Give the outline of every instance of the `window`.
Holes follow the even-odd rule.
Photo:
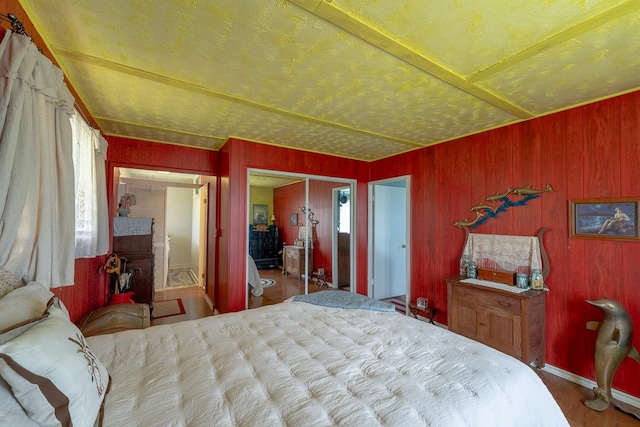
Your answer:
[[[108,213],[106,193],[105,159],[106,161],[107,142],[98,131],[92,128],[82,119],[81,115],[77,113],[71,117],[72,133],[75,192],[75,258],[87,258],[108,253]]]

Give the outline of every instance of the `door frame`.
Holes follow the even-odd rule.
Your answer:
[[[406,304],[405,308],[407,316],[409,313],[409,304],[411,300],[411,231],[411,175],[403,175],[395,177],[374,181],[368,182],[368,273],[367,281],[368,287],[367,291],[369,296],[374,296],[374,286],[375,282],[374,273],[374,246],[375,240],[374,229],[374,205],[375,201],[374,194],[375,186],[404,180],[405,184],[406,204],[405,220],[406,222],[405,232],[406,256],[406,287]]]
[[[337,220],[339,213],[339,203],[337,199],[339,192],[345,189],[349,189],[350,203],[353,203],[352,195],[353,189],[349,184],[342,187],[337,187],[332,189],[332,271],[332,284],[335,284],[335,288],[339,288],[339,278],[338,255],[338,235],[339,233]],[[349,221],[350,220],[350,234],[352,237],[354,232],[353,223],[354,211],[352,207],[350,211]],[[354,283],[350,282],[350,292],[354,292]],[[350,256],[353,254],[351,240],[354,240],[350,238]],[[352,271],[353,267],[350,262],[350,272],[349,276],[352,277]]]

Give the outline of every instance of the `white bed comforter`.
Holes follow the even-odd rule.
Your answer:
[[[286,302],[281,304],[191,321],[87,338],[88,343],[109,371],[112,381],[105,403],[104,426],[359,426],[568,426],[567,421],[547,389],[532,369],[511,357],[449,331],[400,314],[354,309],[327,308],[300,302]]]

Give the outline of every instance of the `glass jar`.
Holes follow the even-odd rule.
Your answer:
[[[519,273],[517,274],[516,275],[516,287],[522,289],[527,289],[528,287],[528,279],[526,274],[524,273]]]
[[[467,278],[476,279],[477,277],[477,266],[476,262],[472,261],[470,261],[467,265]]]
[[[531,288],[535,290],[543,290],[544,288],[544,280],[541,271],[538,269],[532,269],[530,282],[531,284]]]
[[[467,270],[468,264],[471,260],[469,256],[467,255],[463,255],[460,260],[460,268],[459,273],[460,277],[465,278],[467,277]]]

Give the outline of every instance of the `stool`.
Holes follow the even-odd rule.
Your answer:
[[[426,307],[422,308],[413,303],[409,303],[410,313],[411,316],[417,319],[419,315],[424,318],[428,319],[429,323],[435,325],[433,319],[438,309],[434,307]]]
[[[325,285],[328,287],[330,287],[329,283],[327,282],[328,276],[326,273],[312,272],[312,277],[315,278],[319,286],[321,287]]]

